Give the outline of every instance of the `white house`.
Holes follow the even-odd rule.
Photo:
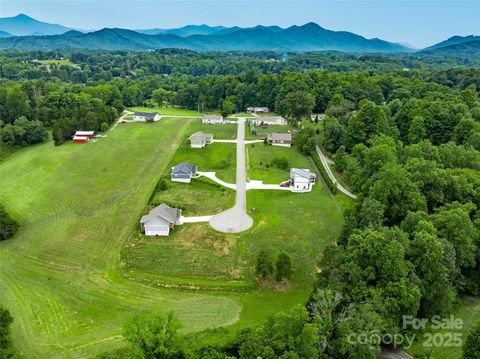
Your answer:
[[[259,116],[261,117],[256,117],[254,121],[256,126],[261,126],[280,125],[288,125],[288,121],[284,118],[280,116]]]
[[[141,229],[144,234],[148,236],[168,236],[171,228],[172,230],[176,225],[180,223],[181,213],[181,209],[173,208],[165,204],[161,204],[150,211],[149,214],[142,216],[140,221]]]
[[[143,122],[155,122],[160,120],[161,118],[160,114],[156,112],[134,112],[133,119],[134,121]]]
[[[224,120],[223,116],[217,115],[204,115],[202,118],[202,123],[205,124],[225,124],[225,120]]]
[[[213,140],[213,134],[203,133],[202,131],[198,131],[190,136],[189,139],[190,144],[191,148],[202,148],[206,146],[204,145],[210,144]]]
[[[290,170],[290,180],[291,190],[294,192],[310,192],[314,183],[316,182],[316,175],[308,169],[292,168]]]
[[[248,107],[246,111],[248,112],[246,113],[257,114],[265,114],[270,112],[269,108],[267,107]]]
[[[183,162],[179,164],[172,168],[171,176],[171,180],[175,182],[177,182],[190,183],[193,176],[194,174],[195,176],[198,167],[187,162]]]

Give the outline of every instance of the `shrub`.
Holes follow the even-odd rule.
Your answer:
[[[289,167],[289,163],[288,159],[284,156],[280,157],[276,157],[272,162],[272,167],[273,165],[281,169],[286,169]]]
[[[5,240],[11,237],[15,234],[19,227],[18,222],[11,218],[9,214],[5,211],[4,207],[0,205],[0,240]]]

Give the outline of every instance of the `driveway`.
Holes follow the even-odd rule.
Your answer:
[[[246,212],[246,180],[245,157],[244,139],[245,129],[245,118],[239,118],[237,132],[237,160],[236,183],[236,202],[234,207],[212,217],[209,222],[212,227],[213,228],[221,232],[232,233],[236,233],[244,231],[250,228],[253,224],[253,220]]]
[[[339,191],[352,198],[356,200],[357,196],[349,191],[338,182],[330,168],[329,164],[329,160],[324,154],[318,146],[316,146],[316,151],[319,157],[326,172],[330,179],[336,186]]]

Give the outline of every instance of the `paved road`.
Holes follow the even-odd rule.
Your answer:
[[[328,162],[328,158],[326,157],[318,146],[316,146],[316,151],[321,161],[324,168],[332,182],[334,183],[339,191],[352,198],[356,200],[357,196],[349,191],[340,184],[334,176],[329,166]]]
[[[253,220],[246,212],[246,180],[245,157],[244,139],[245,129],[245,118],[239,118],[238,122],[237,137],[237,160],[236,183],[236,202],[234,207],[212,217],[209,222],[213,228],[221,232],[232,233],[236,233],[244,231],[250,228],[253,224]]]

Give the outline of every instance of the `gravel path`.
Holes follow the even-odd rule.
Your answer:
[[[245,158],[244,138],[245,128],[245,118],[239,118],[238,122],[237,137],[237,160],[236,183],[236,203],[233,207],[219,214],[212,217],[209,222],[212,227],[220,232],[235,233],[244,231],[250,228],[253,224],[253,220],[246,212],[246,181]]]

